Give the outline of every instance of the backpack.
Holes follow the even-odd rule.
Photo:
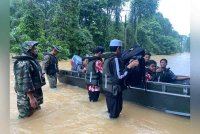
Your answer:
[[[76,71],[77,71],[78,64],[79,65],[83,64],[82,63],[82,58],[80,56],[76,55],[74,55],[71,60],[71,68],[72,66],[71,70]]]
[[[142,48],[138,46],[134,47],[136,48],[132,48],[123,52],[121,56],[122,59],[125,66],[129,64],[130,59],[138,59],[139,63],[139,65],[133,69],[131,69],[130,73],[128,75],[125,80],[126,85],[135,86],[140,86],[145,80],[145,62],[143,57],[145,53],[145,50]]]
[[[139,47],[128,49],[130,50],[126,50],[122,53],[121,57],[125,65],[127,65],[129,63],[130,59],[135,58],[140,59],[138,58],[142,58],[145,54],[145,50],[142,48],[138,46]]]

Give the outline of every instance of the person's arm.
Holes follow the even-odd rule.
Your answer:
[[[186,76],[178,76],[177,75],[176,80],[186,80],[191,78],[187,76]]]
[[[86,68],[82,68],[81,65],[78,65],[77,67],[77,71],[80,72],[85,73],[86,72]]]
[[[60,70],[58,64],[58,60],[55,56],[56,62],[56,68],[58,70],[56,70],[58,74]]]
[[[138,60],[133,60],[132,63],[131,61],[127,67],[126,66],[124,70],[120,71],[119,65],[119,61],[118,58],[116,58],[114,59],[115,63],[116,71],[118,78],[119,79],[123,79],[126,75],[127,77],[127,75],[131,68],[133,68],[137,66],[138,66],[139,62]]]
[[[159,72],[163,71],[161,67],[157,67],[156,69],[156,73],[161,73]]]
[[[36,99],[33,95],[33,92],[29,91],[31,92],[27,92],[27,96],[28,96],[31,107],[35,109],[36,107],[37,109],[38,103]]]
[[[176,76],[170,69],[170,77],[174,80],[186,80],[191,78],[187,76]]]
[[[16,75],[15,73],[17,84],[16,86],[21,85],[21,86],[17,88],[21,88],[26,95],[27,93],[27,95],[29,98],[30,103],[32,108],[36,108],[37,105],[37,101],[33,95],[33,93],[35,89],[33,85],[33,83],[31,77],[31,73],[30,73],[32,70],[33,69],[29,62],[25,62],[23,61],[18,63],[16,69],[15,67],[16,71]]]
[[[50,56],[49,55],[45,55],[43,61],[42,69],[44,73],[45,71],[45,74],[50,63]]]

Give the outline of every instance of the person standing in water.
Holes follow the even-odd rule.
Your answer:
[[[110,41],[110,51],[114,54],[112,54],[106,59],[105,59],[103,67],[102,83],[102,87],[104,91],[106,98],[106,102],[109,115],[110,118],[118,118],[120,113],[122,110],[123,101],[122,96],[122,91],[126,88],[124,84],[124,82],[125,78],[132,68],[138,66],[139,62],[139,61],[134,59],[130,60],[130,61],[127,66],[124,66],[122,62],[121,55],[122,40],[114,39]]]
[[[101,57],[100,59],[101,54],[104,52],[104,48],[100,46],[97,46],[95,50],[94,49],[94,54],[96,54],[92,57],[90,57],[90,60],[87,66],[86,75],[86,82],[88,91],[89,99],[90,102],[97,102],[99,97],[100,91],[100,85],[101,75],[103,71],[103,61]]]
[[[43,68],[43,69],[47,76],[49,83],[51,89],[57,89],[57,74],[59,71],[58,65],[58,61],[56,57],[56,55],[60,52],[60,48],[57,46],[53,46],[52,51],[48,53],[44,53]]]
[[[46,84],[45,81],[44,74],[40,65],[38,61],[37,60],[38,55],[36,49],[37,44],[38,46],[38,42],[34,41],[25,41],[22,45],[22,55],[14,57],[13,58],[17,60],[14,62],[14,66],[15,86],[15,90],[17,94],[17,106],[19,113],[19,118],[23,118],[31,116],[33,112],[41,108],[40,106],[43,102],[43,97],[42,86]]]

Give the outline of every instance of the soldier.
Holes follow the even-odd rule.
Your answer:
[[[131,68],[138,66],[139,62],[139,61],[134,59],[130,60],[127,66],[125,67],[123,66],[121,57],[121,53],[122,41],[115,39],[110,41],[110,49],[113,54],[109,58],[105,59],[103,67],[102,83],[102,87],[105,93],[107,106],[110,119],[111,118],[118,118],[119,115],[122,109],[123,102],[122,97],[122,92],[125,87],[124,82],[125,77],[127,77],[127,74],[130,73]]]
[[[14,62],[14,66],[15,86],[15,90],[17,94],[17,106],[19,113],[19,118],[22,118],[31,116],[35,110],[40,109],[40,106],[43,102],[43,97],[42,86],[45,85],[45,79],[40,65],[38,61],[37,60],[37,56],[36,47],[39,43],[35,41],[25,41],[22,45],[22,55],[14,57],[13,58],[17,60]]]
[[[56,57],[55,56],[60,52],[60,48],[56,46],[53,46],[52,51],[48,53],[44,53],[43,68],[44,72],[48,75],[47,76],[49,83],[51,89],[57,89],[57,73],[59,72],[58,65],[58,61]]]

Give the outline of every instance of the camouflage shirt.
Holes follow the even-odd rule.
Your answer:
[[[40,88],[45,84],[44,79],[42,76],[42,70],[40,64],[35,60],[19,60],[15,62],[14,66],[15,84],[15,88],[16,92],[21,92],[26,93],[30,91],[34,91],[36,89]]]
[[[43,63],[42,68],[44,72],[48,75],[54,75],[59,71],[58,66],[58,62],[57,58],[53,55],[49,53],[45,53],[44,56],[45,54],[43,61]]]

